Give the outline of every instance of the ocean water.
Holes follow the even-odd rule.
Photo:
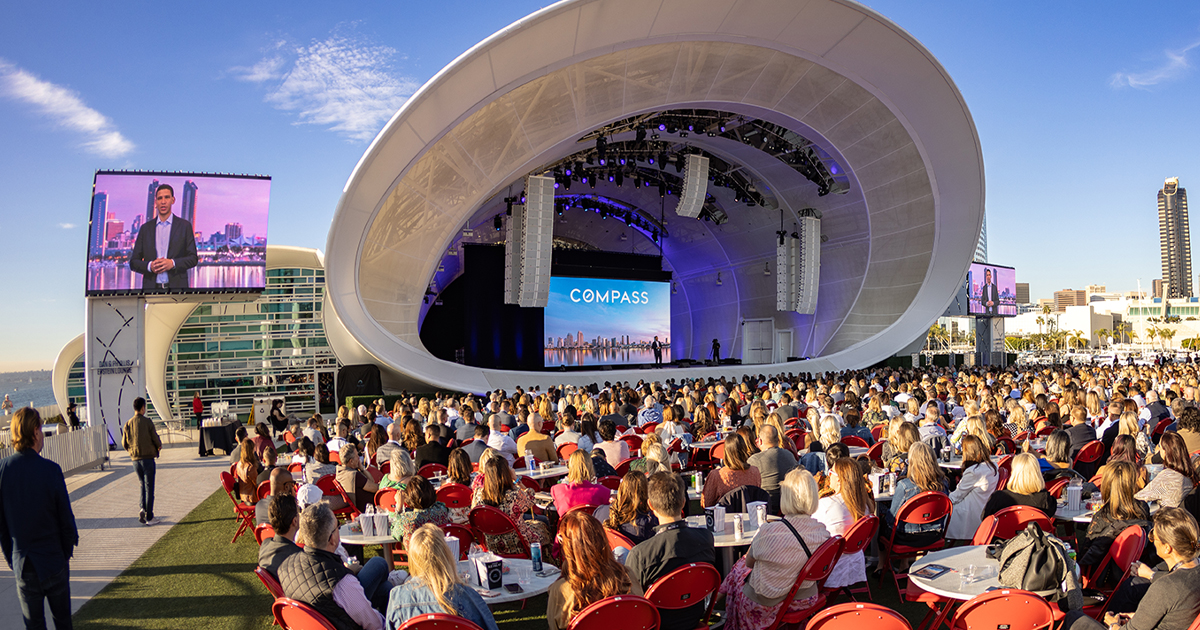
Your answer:
[[[4,384],[0,397],[6,393],[16,408],[27,406],[39,407],[52,405],[56,403],[53,393],[52,384],[49,380],[43,381],[36,380],[32,383],[15,384],[9,383]]]

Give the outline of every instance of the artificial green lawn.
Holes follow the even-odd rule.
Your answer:
[[[252,535],[243,535],[236,544],[228,543],[236,528],[228,498],[222,490],[217,490],[177,524],[115,580],[84,605],[74,617],[75,627],[85,630],[123,628],[157,629],[200,628],[208,629],[267,630],[272,627],[271,608],[272,599],[252,571],[257,562],[257,549]],[[541,630],[546,628],[545,612],[547,596],[542,595],[528,600],[523,610],[519,604],[496,606],[493,611],[501,630]],[[870,584],[876,602],[901,611],[915,627],[928,609],[918,605],[900,603],[889,579],[883,584],[871,577]]]

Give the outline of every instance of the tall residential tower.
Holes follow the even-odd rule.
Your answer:
[[[1185,189],[1179,186],[1178,177],[1165,179],[1164,187],[1158,192],[1158,209],[1162,266],[1162,278],[1169,294],[1162,297],[1170,298],[1191,297],[1193,293],[1189,224]]]

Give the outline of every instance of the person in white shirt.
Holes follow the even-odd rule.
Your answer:
[[[489,420],[489,426],[490,432],[487,441],[487,446],[494,449],[507,460],[510,466],[514,463],[517,456],[518,451],[516,443],[511,437],[501,431],[501,423],[499,418],[494,414]]]
[[[335,436],[328,441],[326,445],[330,452],[336,452],[340,453],[341,449],[347,442],[346,438],[349,432],[349,426],[347,421],[340,421],[335,428]]]
[[[857,465],[850,458],[840,458],[834,461],[828,473],[828,486],[835,494],[820,499],[813,518],[824,525],[831,535],[843,535],[858,519],[875,512],[875,504],[870,491]],[[824,585],[829,588],[839,588],[867,581],[864,551],[860,551],[850,555],[842,555]]]

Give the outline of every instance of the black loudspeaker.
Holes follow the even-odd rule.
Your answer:
[[[742,363],[741,359],[731,358],[726,358],[719,361],[723,365],[739,365]]]
[[[377,366],[370,364],[344,366],[337,374],[337,391],[344,401],[347,397],[367,395],[377,396],[383,396],[380,372]]]

